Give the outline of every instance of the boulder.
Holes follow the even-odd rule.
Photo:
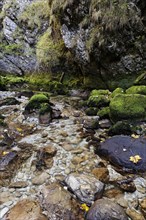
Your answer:
[[[88,214],[87,212],[86,220],[128,220],[128,218],[125,213],[123,209],[117,204],[107,199],[99,199],[93,204],[89,210]]]
[[[145,95],[137,94],[118,94],[120,95],[116,95],[111,101],[109,106],[110,108],[110,117],[113,122],[116,122],[122,120],[130,120],[134,121],[138,120],[142,120],[146,118],[146,97]]]
[[[101,143],[97,150],[97,152],[99,155],[107,157],[110,161],[110,162],[116,166],[121,167],[126,171],[126,170],[132,172],[142,171],[146,171],[146,153],[145,155],[146,149],[146,138],[142,137],[136,139],[128,136],[120,135],[116,135],[118,136],[112,136],[114,137],[108,139],[104,142]]]
[[[94,200],[97,199],[101,198],[104,190],[104,184],[93,176],[88,174],[71,174],[65,178],[65,183],[68,187],[76,196],[82,203],[85,203],[91,205]]]

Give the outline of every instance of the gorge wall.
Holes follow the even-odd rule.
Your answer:
[[[77,79],[77,83],[85,85],[91,88],[106,88],[113,89],[119,86],[125,88],[135,83],[145,84],[146,66],[146,2],[143,0],[95,0],[59,0],[46,0],[42,1],[38,0],[3,0],[0,4],[0,19],[1,23],[0,28],[0,71],[22,75],[26,73],[39,72],[46,72],[54,77],[63,76],[62,81],[74,77]]]

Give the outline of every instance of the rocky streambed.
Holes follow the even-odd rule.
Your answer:
[[[26,112],[26,106],[28,106],[29,98],[32,94],[30,92],[24,93],[2,91],[0,95],[0,154],[0,220],[48,220],[106,220],[110,219],[125,220],[142,220],[146,219],[146,175],[145,136],[142,137],[117,135],[109,139],[106,132],[112,124],[108,119],[100,119],[99,116],[87,116],[83,108],[81,108],[82,94],[74,93],[70,96],[51,96],[50,101],[52,104],[53,112],[51,116],[47,114],[39,115],[37,111]]]

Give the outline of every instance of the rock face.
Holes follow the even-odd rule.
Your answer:
[[[118,136],[112,136],[114,137],[108,139],[100,145],[97,151],[100,155],[105,156],[111,161],[114,165],[119,166],[123,168],[126,168],[130,171],[136,172],[137,171],[146,171],[146,157],[145,153],[146,149],[146,139],[142,137],[137,139],[132,138],[128,136],[116,135]],[[138,159],[137,161],[136,156],[139,156]]]
[[[113,202],[109,200],[101,199],[99,200],[97,200],[91,207],[86,217],[86,220],[118,220],[128,220],[128,218],[125,213],[123,209],[120,206]]]
[[[94,177],[89,175],[84,174],[78,175],[80,174],[70,174],[67,178],[66,176],[65,182],[69,188],[77,197],[81,202],[86,203],[91,205],[94,200],[102,197],[103,192],[104,188],[104,184],[100,181],[98,180]]]
[[[0,18],[1,22],[0,33],[0,41],[2,42],[0,45],[0,71],[5,72],[12,73],[16,73],[20,75],[26,72],[31,72],[36,69],[37,63],[34,46],[40,34],[47,29],[48,25],[47,17],[46,12],[44,9],[45,6],[47,9],[47,1],[43,1],[41,4],[40,1],[34,0],[17,1],[11,0],[3,0],[1,4],[0,11]],[[39,18],[39,13],[41,13],[42,18]],[[37,10],[40,6],[41,10]]]

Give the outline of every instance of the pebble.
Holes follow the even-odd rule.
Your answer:
[[[7,212],[8,212],[9,208],[7,207],[6,207],[1,210],[0,211],[0,220],[2,220],[2,219]]]

